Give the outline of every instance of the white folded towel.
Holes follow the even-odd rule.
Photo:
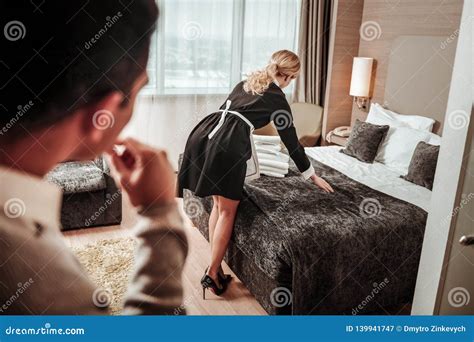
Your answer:
[[[259,153],[266,153],[270,154],[275,155],[280,152],[273,148],[267,148],[264,146],[255,144],[255,148],[258,154]]]
[[[261,171],[260,173],[264,175],[270,176],[271,177],[280,178],[284,178],[285,175],[282,174],[269,171]]]
[[[282,178],[288,173],[289,167],[289,156],[280,152],[282,149],[280,136],[271,136],[253,135],[257,157],[259,164],[260,173],[271,177]]]
[[[260,168],[265,167],[271,167],[279,170],[283,172],[287,172],[289,167],[289,163],[281,162],[272,160],[264,159],[258,159],[259,164]]]
[[[273,136],[255,135],[254,133],[253,138],[255,143],[259,143],[276,144],[280,144],[281,142],[281,140],[279,136]]]
[[[281,151],[281,146],[279,145],[265,145],[255,144],[256,151],[262,151],[273,152],[277,152]]]
[[[289,156],[283,153],[279,152],[259,151],[257,150],[256,154],[258,159],[264,159],[278,161],[288,163],[289,161]]]
[[[288,172],[288,168],[287,170],[283,170],[279,168],[268,166],[261,166],[260,169],[261,172],[265,171],[266,172],[278,173],[279,174],[286,175]]]

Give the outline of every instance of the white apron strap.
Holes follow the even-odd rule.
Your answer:
[[[255,147],[255,145],[253,137],[253,126],[250,131],[250,135],[249,137],[251,145],[252,153],[251,158],[247,161],[247,165],[246,176],[245,180],[249,181],[250,180],[258,179],[260,177],[260,173],[259,164]]]
[[[210,133],[209,132],[208,139],[212,139],[213,137],[222,126],[224,124],[226,115],[229,111],[230,105],[231,105],[231,101],[229,100],[226,101],[226,106],[225,110],[219,110],[222,112],[221,117],[218,123]]]

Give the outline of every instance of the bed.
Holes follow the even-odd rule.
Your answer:
[[[431,191],[403,180],[397,172],[380,163],[366,164],[339,152],[340,147],[312,147],[305,150],[317,172],[331,183],[336,192],[332,194],[323,193],[309,182],[304,181],[293,165],[285,178],[278,179],[264,176],[244,185],[245,199],[241,202],[228,252],[226,258],[227,263],[269,314],[383,314],[412,300]],[[192,219],[197,228],[208,239],[208,220],[213,200],[195,197],[189,192],[185,192],[185,207],[192,206],[201,208]]]

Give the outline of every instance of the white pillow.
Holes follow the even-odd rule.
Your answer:
[[[441,144],[441,136],[438,135],[434,133],[430,133],[430,138],[429,136],[428,144],[434,145],[436,146],[440,146]]]
[[[376,103],[373,103],[370,108],[370,110],[366,122],[379,125],[402,126],[407,126],[416,129],[431,132],[433,128],[435,121],[434,119],[416,115],[402,115],[389,110],[384,108],[380,105]]]
[[[423,131],[404,126],[400,126],[398,127],[391,127],[387,133],[387,135],[380,146],[375,160],[384,164],[403,175],[407,174],[410,162],[417,144],[421,141],[428,142],[430,139],[430,132]]]

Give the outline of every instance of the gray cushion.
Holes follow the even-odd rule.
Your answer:
[[[106,188],[106,180],[103,171],[98,167],[94,161],[89,161],[85,162],[67,162],[59,164],[58,166],[46,175],[46,179],[50,182],[55,184],[62,188],[65,194],[98,191]]]
[[[419,142],[414,152],[409,167],[407,176],[400,176],[405,180],[432,190],[440,146],[431,145],[425,142]]]
[[[379,146],[389,129],[389,125],[376,125],[361,121],[357,119],[353,127],[345,148],[341,152],[345,154],[356,158],[361,161],[369,163],[373,163],[377,153]]]

